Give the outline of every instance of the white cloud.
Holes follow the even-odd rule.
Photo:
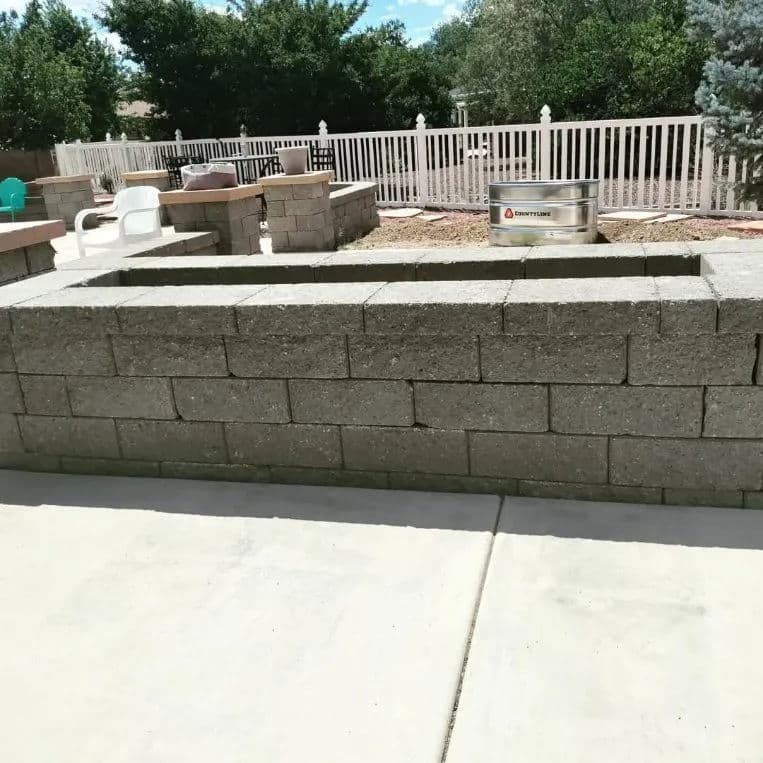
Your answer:
[[[461,12],[461,8],[457,4],[453,3],[449,3],[444,6],[442,11],[442,15],[445,20],[450,20],[458,16]]]
[[[391,13],[395,11],[396,9],[395,5],[391,4],[389,4],[385,6],[385,10],[387,13]]]

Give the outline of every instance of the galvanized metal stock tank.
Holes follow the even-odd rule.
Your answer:
[[[489,184],[490,244],[502,246],[594,243],[597,238],[598,180],[558,180],[545,181],[494,182]]]

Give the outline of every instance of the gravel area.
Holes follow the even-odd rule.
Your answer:
[[[352,249],[441,247],[446,246],[487,246],[488,230],[488,215],[482,212],[438,212],[445,218],[431,223],[416,218],[392,219],[382,219],[380,226],[364,237],[350,243],[345,248]],[[607,222],[599,224],[600,242],[640,242],[710,240],[722,237],[749,238],[759,235],[727,228],[737,220],[730,218],[717,219],[697,217],[678,222],[660,223]]]

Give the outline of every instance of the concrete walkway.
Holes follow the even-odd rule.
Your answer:
[[[763,747],[759,710],[763,697],[763,601],[758,592],[763,568],[763,513],[732,510],[655,508],[519,499],[443,494],[31,474],[0,472],[0,760],[48,763],[268,762],[273,763],[441,763],[484,761],[759,761]]]

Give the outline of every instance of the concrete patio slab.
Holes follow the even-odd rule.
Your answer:
[[[702,761],[759,761],[763,743],[759,709],[763,700],[763,661],[759,658],[763,629],[763,602],[758,591],[763,568],[763,514],[729,509],[668,508],[508,498],[504,504],[476,624],[446,763],[529,763],[639,761],[674,763]]]
[[[378,211],[379,217],[388,218],[404,218],[419,216],[423,211],[422,209],[413,207],[407,208],[380,208]]]
[[[0,470],[0,718],[0,759],[10,761],[142,763],[268,761],[272,763],[440,762],[464,654],[498,510],[498,498],[346,489],[25,474]]]
[[[619,221],[646,222],[663,217],[665,213],[661,212],[651,212],[632,210],[623,210],[601,214],[597,218],[603,222]]]

